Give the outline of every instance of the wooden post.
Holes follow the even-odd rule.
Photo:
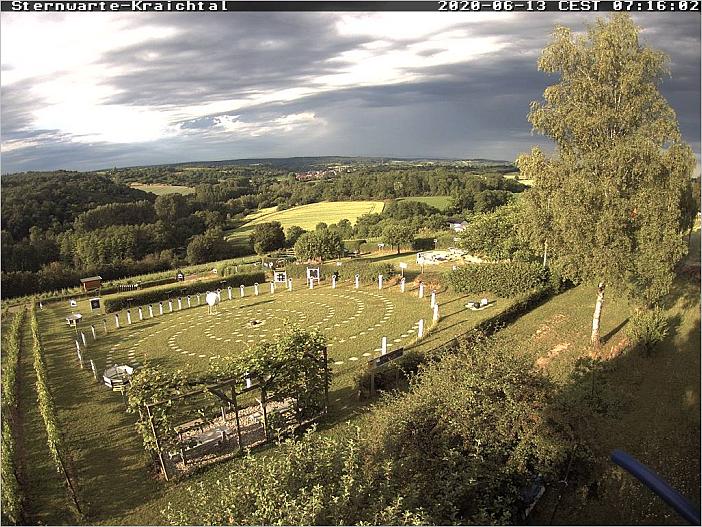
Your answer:
[[[242,448],[240,423],[239,414],[239,410],[237,400],[237,396],[236,391],[234,386],[232,386],[232,398],[234,402],[235,415],[236,419],[237,434],[239,450],[241,451]]]
[[[375,394],[375,368],[371,368],[370,379],[370,395],[372,398]]]
[[[324,388],[325,401],[324,412],[326,414],[328,413],[329,399],[328,389],[329,385],[329,380],[328,357],[328,353],[326,345],[323,350],[324,367],[325,371]]]
[[[167,470],[164,462],[162,453],[160,445],[154,424],[152,415],[150,409],[149,405],[146,405],[147,414],[149,419],[151,429],[156,443],[158,454],[159,459],[164,476],[167,482],[169,479]]]
[[[266,441],[269,441],[269,434],[267,417],[266,402],[266,395],[265,388],[261,387],[261,404],[263,416],[263,422]]]

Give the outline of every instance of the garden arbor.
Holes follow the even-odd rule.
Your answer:
[[[331,374],[328,367],[326,342],[320,334],[289,327],[283,337],[274,343],[263,343],[239,356],[213,362],[209,372],[199,376],[188,376],[181,371],[165,372],[147,365],[133,376],[129,392],[129,405],[131,410],[140,414],[137,426],[143,437],[145,447],[157,456],[164,475],[168,480],[170,466],[177,470],[178,457],[184,468],[188,461],[209,454],[222,455],[267,442],[280,433],[290,433],[315,420],[327,411]]]

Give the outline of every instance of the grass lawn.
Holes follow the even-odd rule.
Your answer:
[[[450,207],[451,203],[451,196],[413,196],[409,197],[398,198],[398,202],[403,200],[420,202],[425,203],[438,209],[442,211],[446,210]]]
[[[366,403],[355,399],[354,376],[364,368],[369,356],[378,354],[382,336],[387,336],[389,349],[411,345],[415,339],[418,320],[423,317],[431,340],[439,345],[493,313],[457,309],[468,299],[451,292],[442,292],[437,295],[444,318],[432,329],[429,294],[421,300],[410,283],[402,294],[398,285],[388,285],[381,291],[375,286],[363,286],[357,291],[348,283],[340,283],[335,290],[326,282],[312,290],[303,287],[300,279],[292,292],[280,289],[271,295],[268,283],[262,285],[257,297],[250,286],[242,299],[235,288],[231,302],[225,289],[218,315],[208,315],[206,307],[191,299],[191,308],[178,311],[176,301],[173,313],[166,312],[151,319],[144,308],[145,320],[139,322],[137,308],[131,309],[133,325],[127,325],[125,312],[120,313],[121,329],[115,329],[113,314],[105,315],[109,333],[104,332],[101,315],[90,316],[87,301],[80,301],[76,310],[85,316],[81,328],[89,342],[83,360],[94,360],[99,373],[110,363],[142,363],[147,357],[165,368],[203,369],[213,355],[236,352],[263,339],[273,339],[287,318],[308,328],[319,328],[328,338],[333,379],[330,414],[320,433],[340,434]],[[72,311],[67,302],[48,305],[40,314],[40,324],[62,429],[73,454],[81,502],[87,507],[87,523],[162,523],[160,512],[168,503],[188,500],[186,487],[197,480],[212,484],[220,477],[236,469],[237,459],[215,466],[184,482],[158,483],[149,471],[149,459],[133,426],[134,416],[127,414],[121,396],[95,381],[89,369],[81,370],[78,365],[74,344],[75,332],[63,320]],[[254,327],[246,326],[253,318],[264,323]],[[91,323],[96,325],[97,341],[92,340]]]
[[[600,356],[605,358],[605,368],[596,378],[598,392],[607,400],[611,410],[605,413],[596,413],[581,424],[581,433],[586,437],[594,455],[594,469],[589,486],[571,485],[562,489],[551,488],[534,510],[534,522],[545,524],[678,524],[683,520],[639,482],[609,461],[609,455],[616,447],[625,450],[650,467],[699,507],[700,485],[700,326],[699,283],[679,277],[669,300],[668,314],[671,318],[671,333],[650,356],[624,349],[622,343],[631,310],[626,301],[609,291],[602,313],[602,332],[604,343]],[[563,396],[578,392],[570,375],[577,359],[590,353],[589,336],[596,294],[594,287],[580,286],[562,294],[524,316],[500,333],[505,337],[518,340],[534,358],[535,366],[545,371],[561,388]],[[557,494],[561,489],[564,494],[559,504]],[[581,382],[590,384],[592,377],[588,376]]]
[[[351,223],[355,223],[358,217],[367,213],[381,213],[384,207],[384,201],[345,201],[343,202],[323,202],[304,205],[281,211],[271,208],[263,209],[254,214],[247,216],[245,224],[228,233],[227,239],[232,241],[247,240],[255,225],[266,222],[277,221],[281,223],[284,229],[296,225],[306,230],[313,230],[318,223],[323,222],[328,224],[337,223],[342,219],[348,219]]]
[[[195,189],[192,187],[177,185],[151,184],[135,183],[128,185],[133,188],[158,195],[177,193],[185,195],[195,193]]]

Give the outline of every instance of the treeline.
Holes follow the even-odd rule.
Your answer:
[[[218,173],[217,183],[196,184],[196,193],[188,195],[172,194],[156,196],[114,182],[107,175],[67,172],[16,174],[2,178],[2,296],[6,298],[77,286],[79,277],[94,274],[110,279],[170,269],[187,263],[195,264],[253,253],[254,243],[245,246],[235,245],[224,240],[222,229],[239,225],[247,214],[262,207],[276,206],[280,209],[325,200],[393,198],[418,195],[452,195],[454,206],[448,213],[467,214],[491,210],[509,200],[513,193],[523,190],[522,184],[498,175],[476,175],[471,167],[413,167],[402,170],[382,171],[375,167],[364,167],[351,174],[342,174],[330,180],[299,182],[293,175],[274,177],[263,167],[225,167],[210,171]],[[390,244],[398,245],[423,229],[438,230],[446,228],[447,214],[424,204],[412,202],[391,203],[382,215],[364,215],[354,227],[347,221],[331,227],[344,239],[386,236]],[[403,229],[388,229],[390,224],[404,223]],[[140,174],[152,169],[128,169]]]

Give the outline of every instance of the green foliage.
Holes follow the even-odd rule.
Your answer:
[[[192,418],[192,412],[187,399],[176,397],[188,392],[202,396],[198,400],[200,418],[206,421],[219,415],[220,400],[208,392],[207,385],[234,379],[237,391],[244,390],[246,377],[258,378],[258,386],[270,401],[294,400],[294,414],[299,422],[317,416],[325,407],[324,391],[327,380],[331,383],[331,373],[326,376],[323,354],[326,343],[323,336],[316,332],[307,332],[295,326],[288,326],[284,335],[273,343],[262,343],[240,355],[223,357],[213,360],[208,371],[198,376],[188,376],[180,370],[170,372],[148,365],[136,371],[131,380],[128,396],[130,411],[139,414],[137,429],[142,436],[146,448],[153,451],[159,450],[144,405],[159,402],[165,402],[150,408],[152,419],[163,451],[178,445],[178,437],[175,426]]]
[[[285,247],[286,238],[281,223],[276,221],[256,224],[253,231],[250,235],[250,241],[256,253],[260,255]]]
[[[156,219],[154,205],[148,201],[144,200],[130,203],[112,203],[96,207],[85,212],[79,215],[74,222],[74,226],[77,231],[89,231],[114,225],[135,225],[149,223],[153,223]]]
[[[467,250],[473,255],[493,260],[529,260],[535,257],[517,231],[521,211],[518,200],[514,200],[511,204],[497,208],[492,212],[473,215],[465,229],[459,235],[459,247]]]
[[[529,485],[537,473],[549,480],[561,475],[574,445],[564,437],[558,415],[552,411],[553,388],[546,377],[534,371],[528,358],[491,342],[479,339],[461,343],[451,356],[420,369],[408,393],[391,395],[363,419],[361,427],[333,437],[310,433],[298,441],[286,441],[273,456],[245,457],[236,475],[213,486],[190,486],[187,504],[180,506],[170,505],[164,513],[171,524],[304,524],[315,525],[392,524],[449,524],[520,523],[524,505],[520,500],[520,489]]]
[[[690,147],[683,142],[674,111],[657,89],[666,71],[666,56],[639,43],[639,30],[628,15],[617,14],[606,20],[597,20],[583,36],[575,36],[569,28],[558,27],[538,62],[539,70],[560,75],[560,81],[544,90],[544,101],[532,103],[529,118],[535,129],[552,139],[556,145],[555,156],[547,157],[538,147],[519,157],[517,163],[524,178],[533,179],[534,185],[525,195],[525,231],[537,251],[547,243],[552,266],[559,268],[564,276],[575,281],[603,282],[626,291],[650,306],[668,292],[673,278],[673,268],[684,254],[685,246],[680,230],[684,224],[684,199],[695,159]]]
[[[324,229],[302,234],[297,240],[294,247],[295,253],[299,260],[322,260],[342,257],[344,249],[343,242],[339,233],[328,229]]]
[[[546,284],[550,273],[538,263],[511,262],[513,263],[506,263],[468,264],[446,273],[445,277],[448,283],[458,292],[474,293],[489,292],[499,296],[507,297],[530,291]]]
[[[16,452],[15,445],[15,415],[17,407],[17,373],[20,350],[20,328],[23,322],[25,314],[23,310],[15,315],[5,335],[3,346],[2,391],[2,456],[0,461],[2,513],[3,520],[15,524],[21,523],[22,517],[22,490],[17,478],[15,459]]]
[[[653,307],[655,308],[638,310],[631,316],[627,329],[628,336],[631,341],[633,346],[642,350],[648,355],[657,344],[664,340],[668,334],[668,318],[660,307]]]
[[[286,230],[285,239],[285,247],[293,247],[301,235],[305,233],[306,231],[297,225],[293,225]]]
[[[385,226],[382,235],[384,243],[397,247],[397,253],[400,254],[400,245],[411,245],[414,240],[415,231],[412,227],[399,222],[395,222]],[[407,203],[415,203],[413,202],[404,202]]]
[[[181,297],[218,289],[224,289],[229,286],[236,287],[241,285],[250,286],[256,283],[263,283],[266,279],[264,271],[256,271],[254,272],[234,274],[230,276],[201,281],[181,282],[154,287],[143,291],[129,291],[105,298],[103,305],[106,313],[114,312],[128,307],[131,301],[132,306],[144,305],[166,300],[170,298]]]

